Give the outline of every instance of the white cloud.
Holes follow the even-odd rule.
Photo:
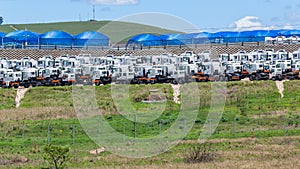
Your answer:
[[[131,5],[136,4],[140,1],[138,0],[88,0],[90,3],[95,4],[110,5]]]
[[[281,29],[292,29],[296,28],[292,25],[288,23],[284,25],[274,25],[266,26],[262,24],[258,17],[254,16],[247,16],[243,18],[236,21],[232,24],[229,26],[230,30],[235,31],[255,30],[264,30]]]
[[[254,16],[245,16],[245,17],[240,19],[236,21],[232,24],[229,26],[236,31],[245,30],[254,30],[260,28],[262,28],[263,27],[261,22],[260,21],[258,17]]]

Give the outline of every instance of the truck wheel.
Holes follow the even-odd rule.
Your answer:
[[[228,76],[226,79],[226,81],[231,81],[231,77]]]
[[[259,76],[256,76],[255,78],[257,81],[260,80]]]
[[[36,86],[43,86],[43,83],[39,82],[37,82]]]
[[[178,82],[179,84],[183,84],[184,82],[184,80],[183,79],[179,79]]]
[[[178,84],[176,80],[172,80],[172,84]]]
[[[254,80],[252,76],[250,76],[249,79],[251,81],[253,81]]]

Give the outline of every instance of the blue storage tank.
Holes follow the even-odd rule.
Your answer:
[[[182,42],[177,38],[181,35],[179,34],[162,34],[161,36],[160,34],[160,38],[162,39],[164,45],[170,46],[175,45],[181,45],[184,43]]]
[[[299,37],[300,35],[300,30],[288,30],[284,31],[281,31],[280,34],[286,37],[297,36]]]
[[[58,30],[54,30],[52,31],[51,31],[44,33],[40,35],[40,44],[43,45],[54,45],[69,46],[73,45],[73,35],[70,34],[66,32]]]
[[[193,44],[194,42],[193,43],[194,39],[194,36],[198,35],[198,33],[189,33],[187,34],[181,34],[177,37],[179,41],[180,40],[184,45]]]
[[[196,44],[207,44],[211,42],[209,38],[211,33],[207,32],[200,32],[193,36],[193,43]]]
[[[5,38],[6,33],[2,32],[0,32],[0,45],[3,45],[4,41],[4,36]]]
[[[235,43],[239,40],[237,40],[239,33],[240,32],[230,31],[222,31],[214,33],[215,43]]]
[[[101,33],[92,31],[86,31],[88,32],[83,32],[75,36],[74,37],[74,43],[72,43],[76,46],[109,46],[109,37]]]
[[[25,30],[18,30],[11,32],[5,35],[3,41],[5,45],[38,45],[39,41],[39,34],[37,33]]]
[[[133,46],[131,45],[136,46],[162,46],[163,44],[163,39],[162,41],[161,37],[151,34],[142,34],[135,36],[129,39],[126,45],[126,47]]]

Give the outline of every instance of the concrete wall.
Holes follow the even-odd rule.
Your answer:
[[[11,59],[20,59],[23,57],[30,57],[34,59],[37,59],[46,55],[51,55],[55,58],[62,55],[68,55],[91,54],[94,56],[99,57],[107,55],[114,55],[119,56],[125,54],[142,55],[140,56],[151,55],[159,55],[163,53],[172,53],[178,55],[188,50],[191,50],[198,54],[199,53],[205,50],[210,50],[213,57],[217,57],[221,53],[230,53],[228,54],[236,53],[242,51],[250,52],[257,49],[264,49],[271,48],[276,51],[280,49],[284,49],[288,52],[292,52],[297,50],[300,48],[300,44],[282,45],[268,45],[253,43],[246,44],[238,44],[218,45],[214,44],[185,46],[180,47],[178,46],[174,47],[158,48],[148,48],[132,50],[126,50],[122,49],[122,50],[113,49],[109,50],[105,49],[101,50],[102,49],[90,49],[92,50],[80,49],[0,49],[0,57],[5,57]]]

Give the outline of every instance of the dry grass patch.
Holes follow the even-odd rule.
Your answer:
[[[1,110],[0,113],[0,120],[4,121],[15,120],[37,120],[56,119],[66,119],[75,118],[76,114],[73,108],[71,107],[37,107],[35,108],[23,108],[13,109]]]

